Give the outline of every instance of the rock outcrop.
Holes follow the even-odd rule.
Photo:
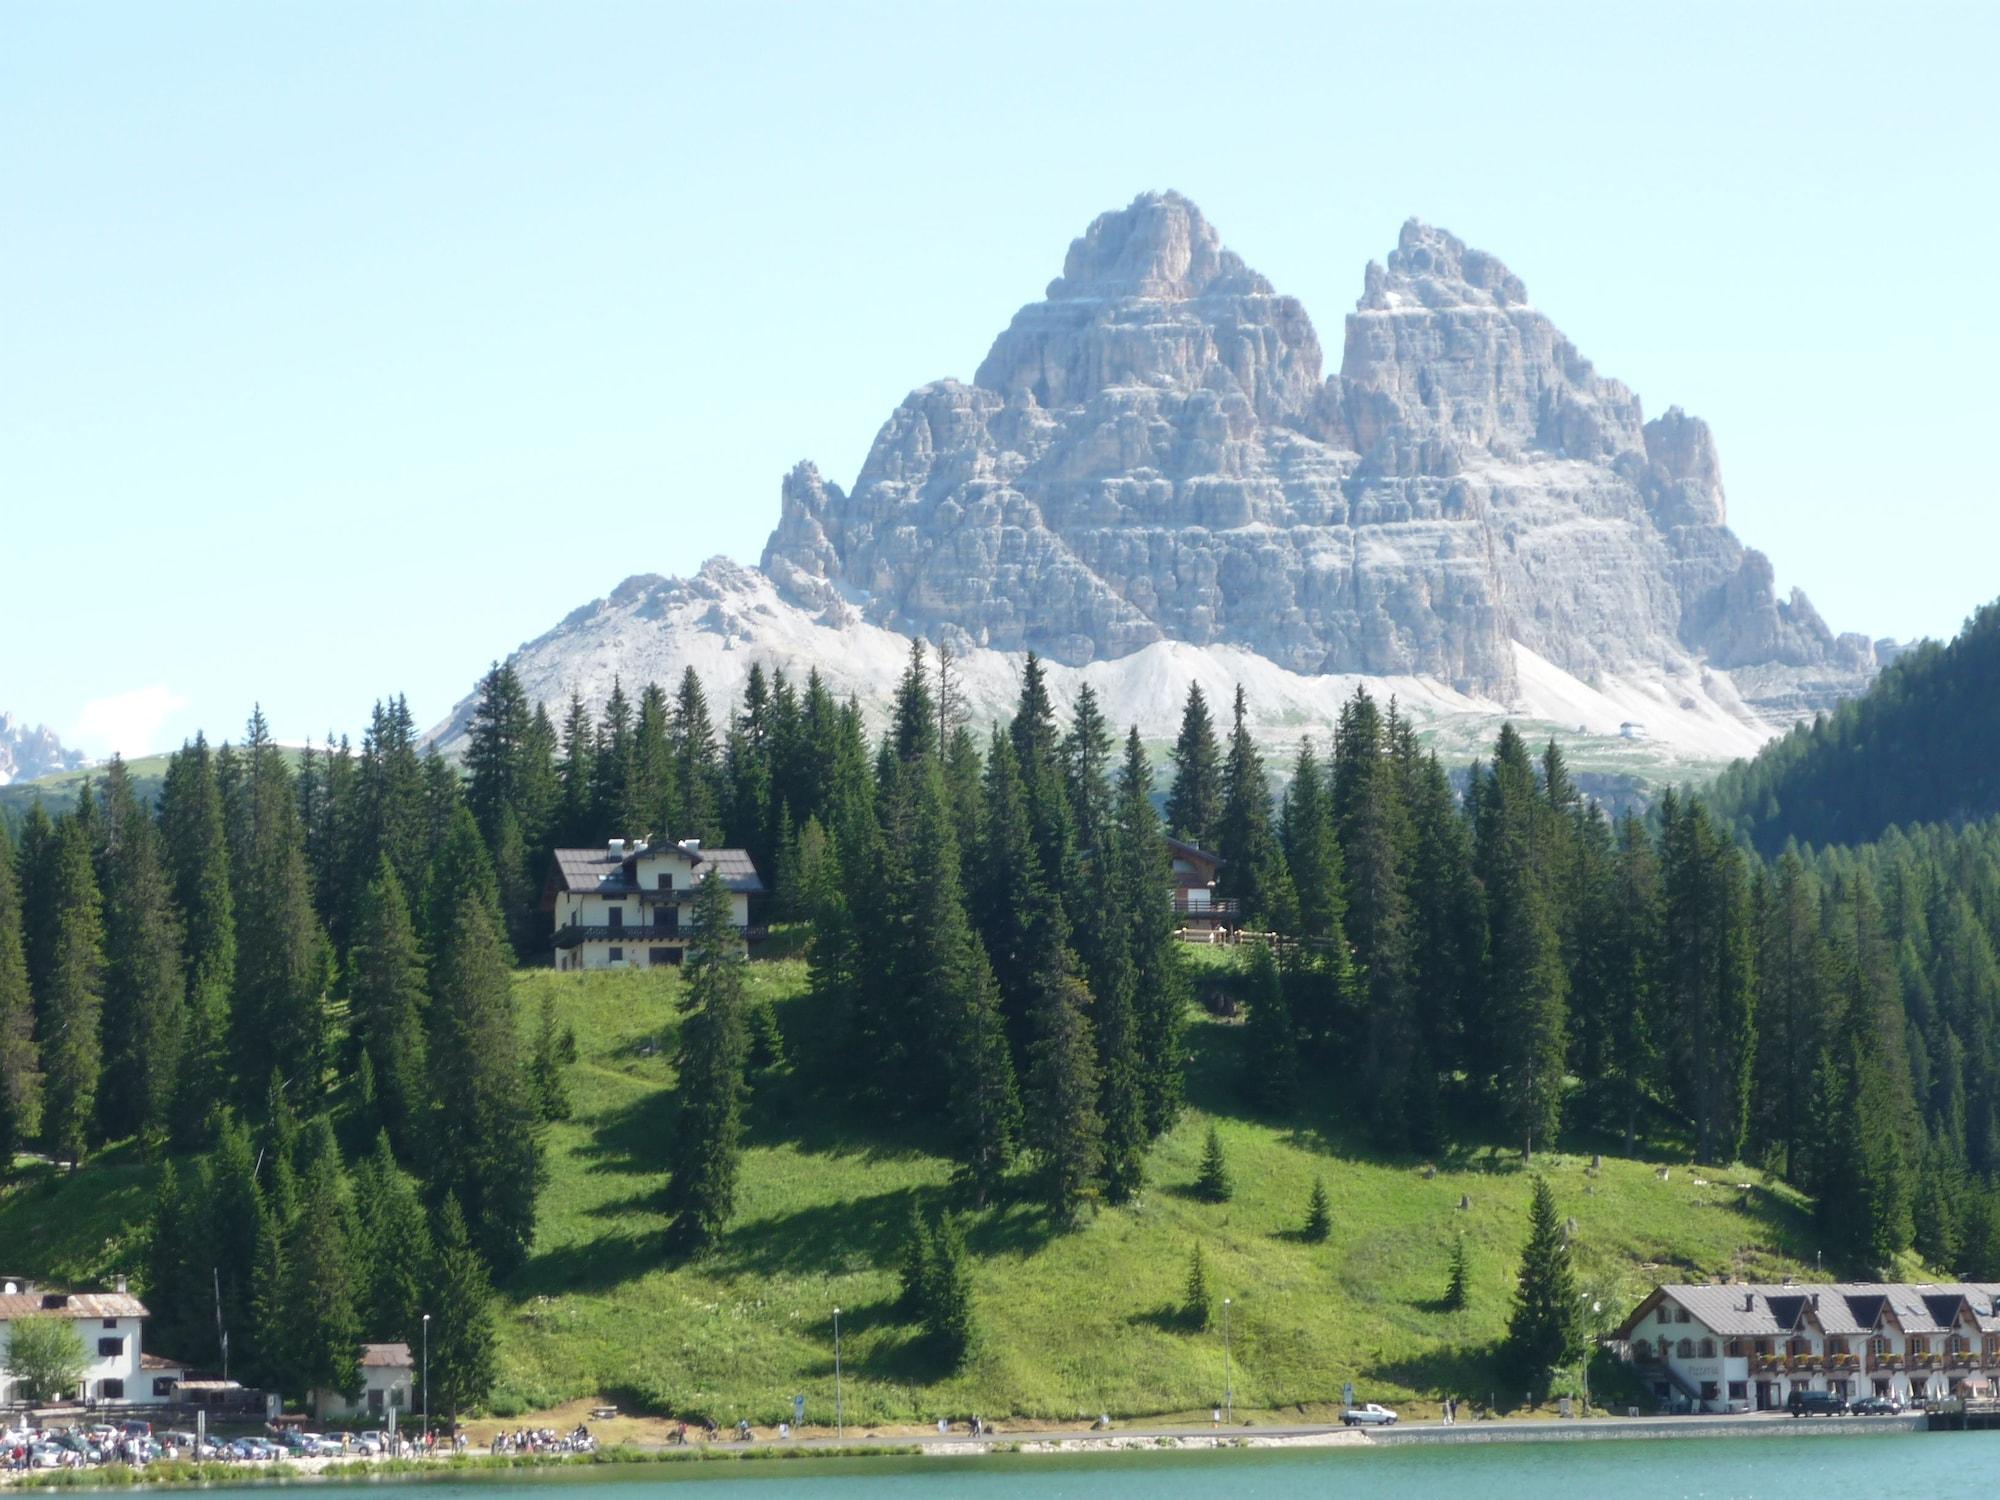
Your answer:
[[[54,731],[45,726],[29,726],[8,712],[0,712],[0,787],[81,766],[83,759],[81,752],[64,749]]]
[[[1000,334],[969,385],[948,379],[914,390],[883,426],[851,494],[804,466],[787,479],[763,566],[788,600],[819,614],[1082,665],[1163,640],[1240,645],[1298,673],[1423,674],[1467,692],[1506,698],[1515,691],[1515,641],[1573,674],[1711,666],[1787,669],[1858,686],[1876,665],[1864,640],[1834,637],[1801,593],[1777,600],[1768,562],[1728,531],[1719,460],[1708,427],[1674,407],[1649,423],[1632,391],[1594,371],[1497,258],[1412,219],[1384,264],[1371,264],[1346,328],[1340,371],[1323,379],[1320,341],[1302,306],[1243,264],[1189,200],[1166,192],[1100,217],[1071,247],[1061,275]]]

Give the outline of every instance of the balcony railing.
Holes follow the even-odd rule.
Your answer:
[[[1204,903],[1190,903],[1184,895],[1176,895],[1173,900],[1173,913],[1178,916],[1235,920],[1240,911],[1240,902],[1234,898],[1212,899]]]

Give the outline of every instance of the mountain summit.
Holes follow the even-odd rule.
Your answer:
[[[999,334],[969,384],[949,378],[914,389],[882,426],[851,492],[802,463],[782,482],[780,515],[755,574],[712,565],[696,580],[633,579],[521,653],[531,692],[602,694],[614,672],[639,679],[696,659],[690,629],[781,665],[819,631],[846,633],[834,656],[874,660],[852,644],[870,629],[950,641],[964,653],[1029,651],[1081,670],[1170,645],[1234,650],[1296,677],[1398,677],[1441,696],[1586,724],[1618,700],[1627,719],[1727,721],[1730,754],[1862,685],[1877,665],[1867,638],[1832,634],[1801,593],[1777,599],[1768,562],[1727,530],[1720,466],[1708,427],[1675,407],[1647,422],[1636,394],[1594,370],[1499,259],[1413,218],[1383,264],[1369,264],[1331,376],[1307,311],[1242,261],[1189,199],[1168,191],[1100,216],[1070,246],[1060,275]]]

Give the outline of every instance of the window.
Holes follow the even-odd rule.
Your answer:
[[[379,1388],[374,1388],[369,1391],[368,1407],[371,1411],[378,1413],[383,1410],[383,1391]]]
[[[1771,1342],[1767,1339],[1758,1339],[1755,1344],[1755,1352],[1760,1356],[1768,1356],[1771,1352]]]
[[[1652,1354],[1650,1342],[1644,1339],[1637,1339],[1633,1345],[1633,1355],[1635,1362],[1646,1363],[1651,1360]]]
[[[665,947],[653,947],[648,950],[648,960],[649,966],[664,966],[672,961],[671,955],[673,950]]]
[[[1677,1348],[1678,1356],[1683,1359],[1693,1358],[1694,1353],[1694,1345],[1692,1339],[1682,1338],[1679,1342]]]
[[[153,1378],[152,1393],[156,1399],[164,1399],[171,1396],[176,1382],[175,1376],[157,1376]]]
[[[99,1397],[103,1400],[123,1400],[125,1395],[123,1379],[107,1379],[100,1382],[99,1391]]]
[[[1878,1334],[1871,1339],[1869,1345],[1869,1351],[1872,1357],[1878,1360],[1888,1355],[1890,1351],[1890,1340],[1886,1336]]]
[[[102,1327],[106,1329],[116,1329],[118,1326],[118,1319],[114,1318],[106,1318],[102,1320]]]
[[[1810,1341],[1802,1336],[1795,1336],[1790,1341],[1788,1347],[1789,1354],[1794,1357],[1804,1357],[1810,1354]]]
[[[1699,1354],[1702,1359],[1715,1359],[1716,1347],[1714,1339],[1706,1337],[1699,1341]]]
[[[607,924],[612,931],[619,931],[623,929],[625,912],[622,906],[607,907]]]
[[[1747,1399],[1748,1392],[1747,1387],[1747,1382],[1741,1381],[1731,1381],[1728,1385],[1728,1397],[1733,1401]]]
[[[624,951],[622,947],[618,946],[613,946],[609,949],[608,958],[610,963],[620,963],[623,961]]]
[[[1908,1353],[1913,1357],[1923,1357],[1929,1353],[1927,1337],[1911,1335],[1907,1342]]]
[[[1673,1320],[1672,1313],[1672,1309],[1666,1305],[1662,1305],[1659,1310],[1658,1318],[1660,1323],[1664,1325],[1670,1324]]]
[[[1678,1323],[1687,1323],[1690,1319],[1687,1309],[1678,1306],[1675,1310],[1675,1321]]]
[[[1745,1355],[1745,1348],[1744,1341],[1740,1339],[1731,1339],[1726,1343],[1724,1353],[1731,1358],[1739,1358]]]
[[[107,1338],[101,1337],[98,1341],[98,1354],[100,1358],[119,1358],[123,1356],[124,1350],[124,1340],[120,1337],[113,1337]]]

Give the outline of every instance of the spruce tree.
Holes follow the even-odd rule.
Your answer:
[[[1130,923],[1129,949],[1134,973],[1133,1006],[1143,1117],[1148,1136],[1159,1137],[1177,1118],[1183,1094],[1183,1035],[1188,1004],[1188,985],[1175,932],[1170,867],[1157,813],[1153,809],[1150,767],[1135,725],[1128,734],[1116,799],[1116,904]]]
[[[1299,920],[1296,893],[1272,827],[1270,793],[1262,759],[1248,728],[1246,694],[1239,684],[1233,705],[1233,725],[1222,777],[1223,799],[1217,841],[1222,860],[1218,885],[1219,895],[1240,901],[1241,921],[1246,927],[1295,934]]]
[[[11,1176],[16,1156],[40,1128],[42,1082],[39,1051],[34,1034],[34,1009],[28,983],[14,855],[4,824],[0,824],[0,1179]]]
[[[1449,1264],[1447,1286],[1442,1300],[1444,1308],[1449,1311],[1460,1311],[1466,1307],[1469,1299],[1469,1268],[1464,1235],[1455,1236]]]
[[[1196,683],[1189,690],[1173,755],[1175,775],[1166,806],[1167,827],[1172,836],[1212,850],[1222,810],[1221,755],[1205,696]]]
[[[699,886],[688,964],[678,1058],[677,1116],[670,1151],[665,1207],[670,1219],[668,1242],[682,1251],[699,1251],[712,1245],[733,1212],[738,1171],[747,1040],[742,1013],[743,962],[726,888],[712,867]]]
[[[1098,1108],[1100,1089],[1087,988],[1059,962],[1041,969],[1031,1021],[1033,1034],[1026,1091],[1029,1140],[1042,1158],[1045,1203],[1059,1223],[1073,1223],[1099,1193],[1104,1147],[1104,1127]]]
[[[685,670],[675,698],[670,734],[676,772],[685,804],[685,831],[674,836],[718,840],[721,835],[721,766],[703,686],[692,665]]]
[[[78,1165],[84,1160],[90,1143],[102,1067],[100,1030],[105,968],[101,902],[92,866],[88,832],[80,819],[66,818],[54,836],[48,971],[44,988],[37,992],[37,1032],[41,1039],[44,1072],[43,1133],[52,1156]]]
[[[1217,1127],[1211,1123],[1206,1134],[1203,1153],[1198,1171],[1195,1186],[1197,1196],[1211,1203],[1227,1202],[1233,1195],[1233,1183],[1228,1169],[1223,1147]]]
[[[221,1331],[229,1333],[238,1352],[254,1347],[256,1340],[254,1306],[258,1286],[257,1257],[267,1215],[257,1176],[257,1156],[247,1132],[230,1112],[218,1111],[216,1141],[210,1160],[208,1210],[201,1232],[212,1249],[212,1279],[220,1298]],[[205,1357],[205,1362],[222,1363],[222,1349],[212,1341],[207,1348],[188,1351],[186,1357]],[[283,1287],[266,1282],[279,1297]]]
[[[427,1051],[433,1100],[428,1178],[434,1195],[449,1195],[470,1208],[482,1262],[505,1273],[519,1266],[531,1248],[544,1165],[539,1115],[522,1058],[515,1018],[508,957],[489,901],[467,891],[436,968]]]
[[[255,1244],[248,1301],[250,1337],[246,1347],[239,1341],[234,1350],[240,1368],[257,1382],[278,1390],[301,1389],[293,1339],[296,1325],[289,1305],[293,1287],[286,1255],[286,1232],[274,1213],[262,1212],[254,1220]],[[233,1336],[240,1341],[243,1329],[238,1328]]]
[[[545,991],[541,998],[536,1037],[529,1064],[535,1098],[541,1116],[545,1121],[554,1122],[570,1119],[572,1107],[560,1054],[560,1039],[556,1021],[553,993]]]
[[[933,1253],[933,1237],[931,1228],[918,1201],[912,1196],[904,1237],[902,1261],[899,1271],[899,1291],[897,1306],[907,1316],[919,1319],[923,1317],[931,1281],[931,1265]]]
[[[373,1153],[358,1164],[353,1175],[356,1230],[352,1262],[358,1282],[356,1296],[363,1341],[412,1341],[421,1336],[421,1316],[435,1255],[429,1223],[414,1185],[397,1162],[386,1130],[378,1134]]]
[[[274,1067],[308,1100],[317,1099],[330,1058],[329,994],[332,958],[315,909],[296,814],[287,801],[256,814],[255,842],[246,853],[248,864],[240,915],[235,1014],[231,1031],[237,1045],[239,1082],[260,1087]]]
[[[954,1215],[944,1214],[935,1228],[927,1271],[924,1323],[928,1340],[945,1368],[955,1370],[962,1366],[976,1343],[977,1324],[968,1253],[962,1229]]]
[[[356,1316],[356,1287],[350,1254],[337,1154],[321,1154],[302,1183],[300,1210],[287,1247],[284,1311],[290,1368],[298,1388],[353,1394],[360,1385],[356,1359],[361,1332]]]
[[[1289,1111],[1295,1103],[1298,1074],[1298,1051],[1292,1015],[1273,942],[1258,941],[1246,944],[1245,981],[1249,1002],[1249,1016],[1245,1027],[1244,1092],[1257,1107],[1277,1114]]]
[[[465,1218],[455,1197],[446,1195],[437,1215],[434,1233],[436,1259],[426,1303],[433,1313],[430,1336],[430,1381],[435,1397],[456,1427],[461,1413],[486,1400],[497,1378],[497,1337],[493,1309],[493,1294],[487,1267],[467,1234]]]
[[[107,1051],[100,1111],[108,1139],[138,1133],[152,1149],[164,1142],[170,1121],[185,1030],[185,987],[180,926],[168,878],[160,863],[158,837],[149,813],[127,790],[107,812],[116,822],[115,843],[105,858],[106,989],[103,1028]]]
[[[1197,1243],[1192,1247],[1182,1293],[1181,1316],[1186,1324],[1197,1330],[1205,1330],[1210,1326],[1212,1318],[1212,1295],[1209,1287],[1201,1245]]]
[[[1309,1243],[1322,1243],[1329,1238],[1332,1226],[1330,1204],[1323,1178],[1316,1175],[1314,1182],[1303,1227],[1303,1236]]]
[[[1574,1361],[1585,1351],[1585,1339],[1569,1246],[1560,1223],[1553,1194],[1545,1178],[1535,1178],[1529,1218],[1529,1235],[1518,1272],[1515,1304],[1504,1350],[1511,1365],[1522,1379],[1538,1384]]]
[[[378,1117],[404,1160],[417,1161],[430,1099],[424,1024],[427,1001],[424,963],[402,884],[385,853],[363,892],[356,912],[348,978],[350,1014],[355,1043],[372,1072]]]

